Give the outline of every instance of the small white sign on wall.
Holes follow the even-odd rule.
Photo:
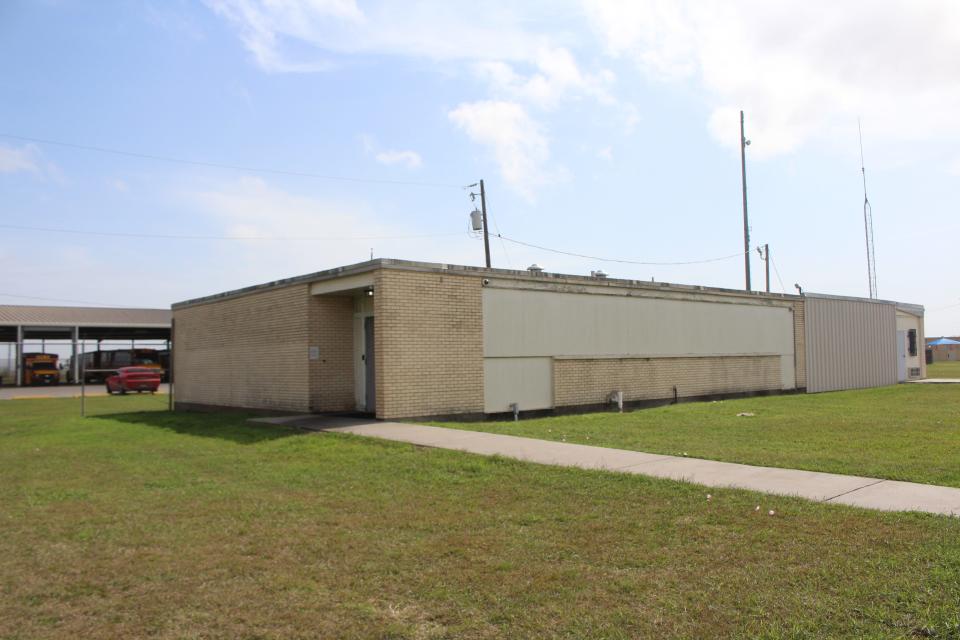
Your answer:
[[[320,360],[320,348],[317,346],[308,346],[308,360]]]

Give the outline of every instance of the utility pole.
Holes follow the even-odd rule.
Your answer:
[[[746,290],[751,290],[750,255],[749,224],[748,219],[747,193],[745,163],[745,147],[751,143],[745,138],[744,127],[744,113],[741,109],[740,114],[741,154],[742,188],[743,210],[744,255],[745,263],[745,280]]]
[[[480,191],[483,231],[485,255],[486,267],[491,269],[491,263],[489,241],[488,224],[487,211],[485,197],[484,179],[479,180]]]
[[[757,251],[761,258],[765,263],[765,273],[766,279],[765,283],[766,287],[766,292],[770,293],[770,267],[769,248],[769,244],[765,244],[762,246],[758,246]]]
[[[769,244],[765,244],[764,247],[765,274],[766,292],[769,293],[770,291],[770,267]]]

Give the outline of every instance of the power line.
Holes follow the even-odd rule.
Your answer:
[[[946,310],[958,307],[960,307],[960,302],[953,304],[942,307],[927,310],[928,313],[933,312],[937,312]]]
[[[165,234],[99,231],[18,225],[0,224],[0,228],[24,231],[58,233],[80,235],[153,239],[188,240],[258,241],[337,241],[360,240],[394,240],[442,237],[460,235],[464,232],[449,232],[430,234],[391,236],[291,236],[287,237],[279,236],[227,236],[205,235]]]
[[[150,239],[187,240],[246,241],[316,241],[381,240],[399,240],[459,236],[464,232],[451,232],[397,236],[343,236],[339,237],[327,236],[231,236],[176,234],[160,234],[102,231],[0,224],[0,229],[80,235]],[[673,262],[649,262],[601,257],[559,250],[510,238],[500,233],[494,235],[504,241],[544,251],[605,262],[652,266],[690,265],[716,262],[741,257],[741,253],[715,258],[700,260]]]
[[[178,158],[167,156],[122,150],[112,148],[72,143],[17,135],[0,132],[0,137],[34,143],[108,154],[172,163],[258,173],[299,177],[346,182],[401,185],[437,188],[454,188],[460,189],[464,186],[458,184],[380,179],[320,174],[308,172],[276,169]]]
[[[771,265],[773,266],[776,276],[781,288],[782,293],[786,295],[786,291],[781,277],[775,261],[771,259]]]
[[[502,239],[515,244],[553,253],[569,256],[605,262],[650,266],[672,266],[702,264],[722,261],[741,257],[745,254],[741,252],[720,257],[700,260],[669,262],[654,262],[600,257],[555,249],[510,238],[498,233],[496,235]]]

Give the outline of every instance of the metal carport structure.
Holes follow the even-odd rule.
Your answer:
[[[0,305],[0,343],[12,343],[16,345],[15,378],[18,387],[23,383],[23,346],[25,340],[65,340],[71,343],[73,356],[71,361],[74,381],[79,377],[78,345],[88,340],[100,341],[105,340],[156,340],[169,342],[172,336],[171,325],[171,310],[164,309],[47,306]]]

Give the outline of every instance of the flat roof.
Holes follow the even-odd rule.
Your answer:
[[[798,300],[807,297],[822,297],[888,304],[900,304],[893,301],[809,293],[799,295],[670,283],[546,272],[534,273],[527,270],[519,270],[424,262],[384,258],[372,260],[287,278],[174,303],[171,308],[176,309],[287,286],[317,282],[363,273],[383,268],[442,273],[454,273],[463,275],[503,277],[529,281],[624,287],[647,290],[689,292],[704,292],[782,300]],[[923,307],[919,305],[900,305],[911,307],[922,314]]]
[[[0,305],[0,325],[17,326],[62,326],[71,327],[75,326],[150,327],[171,327],[172,311],[167,309],[52,306]]]
[[[172,310],[166,309],[54,306],[20,305],[0,305],[0,342],[12,342],[17,340],[17,328],[22,326],[28,339],[48,339],[62,337],[75,327],[79,328],[79,339],[125,339],[164,340],[171,338]]]

